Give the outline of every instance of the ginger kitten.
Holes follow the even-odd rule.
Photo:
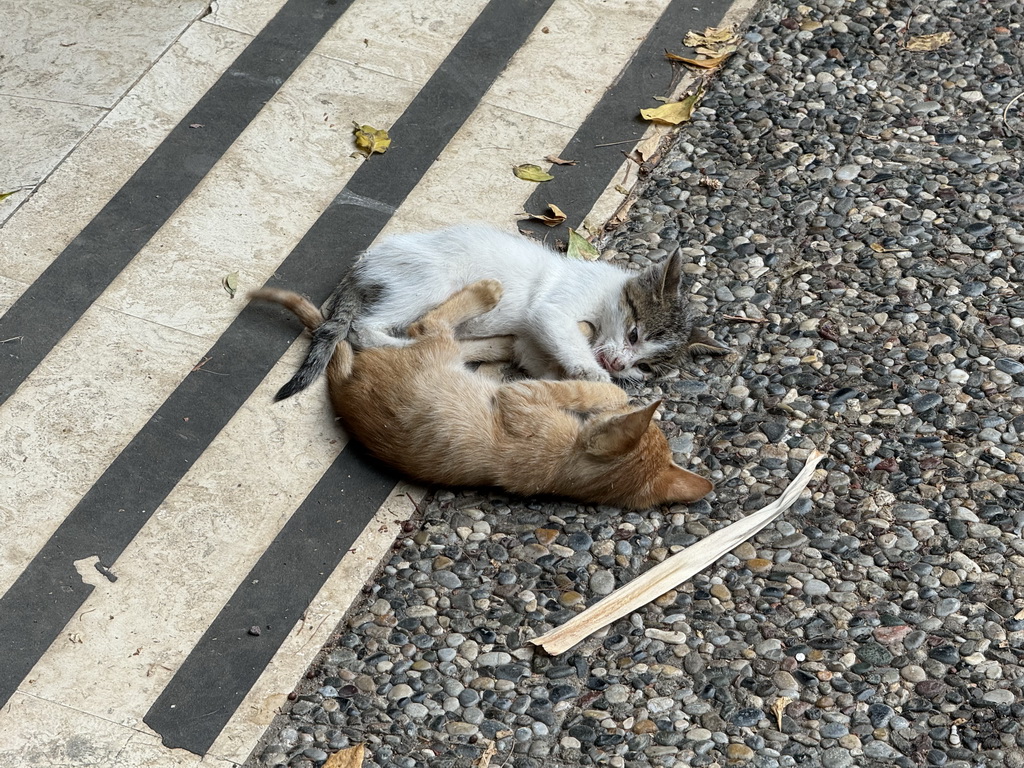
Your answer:
[[[495,308],[503,293],[499,281],[482,279],[460,290],[409,327],[410,345],[368,348],[355,353],[346,340],[338,342],[327,367],[330,398],[344,428],[379,459],[418,481],[453,486],[496,486],[521,495],[554,494],[588,502],[638,509],[665,503],[698,501],[714,487],[709,481],[674,464],[666,438],[652,419],[659,402],[643,407],[630,406],[625,392],[609,382],[525,380],[503,384],[468,370],[464,361],[506,355],[506,350],[456,339],[454,328]],[[321,312],[307,299],[287,290],[263,289],[249,296],[285,305],[313,332],[325,322]]]

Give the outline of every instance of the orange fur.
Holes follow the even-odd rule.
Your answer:
[[[554,494],[589,502],[639,508],[665,503],[698,501],[712,489],[711,482],[673,464],[666,438],[652,419],[659,402],[645,407],[630,406],[626,394],[612,383],[528,380],[503,384],[467,370],[464,360],[504,359],[509,346],[491,342],[466,347],[455,340],[454,327],[495,307],[501,295],[500,283],[487,279],[467,286],[409,328],[415,343],[405,347],[380,347],[361,350],[356,356],[344,340],[338,345],[327,369],[330,399],[345,429],[380,459],[419,481],[454,486],[497,486],[521,495]],[[265,289],[250,296],[280,303],[292,310],[312,331],[323,322],[322,314],[305,298],[288,291]]]

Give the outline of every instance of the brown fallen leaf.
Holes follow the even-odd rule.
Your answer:
[[[638,155],[640,162],[644,162],[648,161],[655,156],[658,152],[662,138],[664,134],[659,130],[655,130],[651,135],[638,144],[634,151]]]
[[[523,180],[535,182],[545,182],[553,179],[553,176],[534,164],[522,164],[513,167],[513,172],[515,176]]]
[[[550,227],[557,226],[565,221],[567,216],[562,210],[555,205],[549,203],[547,206],[551,213],[549,214],[536,214],[525,212],[523,215],[529,219],[539,221]]]
[[[361,743],[354,746],[341,750],[330,755],[322,768],[362,768],[364,757],[364,744]]]
[[[354,131],[356,147],[364,154],[368,157],[373,154],[386,152],[390,145],[391,139],[386,130],[382,129],[376,129],[369,125],[360,125],[354,122]]]
[[[702,85],[692,94],[680,101],[669,103],[657,108],[640,110],[641,116],[646,120],[660,124],[671,125],[678,125],[691,119],[693,111],[704,94],[704,89]]]
[[[696,68],[705,69],[713,69],[721,66],[732,54],[734,50],[711,58],[699,59],[693,59],[677,55],[666,50],[665,55],[668,60],[680,62]]]
[[[560,165],[577,165],[577,161],[567,160],[561,158],[555,155],[549,155],[545,157],[545,160],[553,164]]]
[[[599,259],[600,254],[596,247],[573,229],[569,227],[569,241],[566,256],[569,258],[573,258],[591,261]]]
[[[905,48],[910,51],[933,51],[951,42],[953,38],[953,34],[949,31],[913,37],[906,41]]]

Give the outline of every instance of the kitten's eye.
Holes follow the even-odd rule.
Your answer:
[[[638,327],[633,327],[628,336],[629,344],[634,344],[638,342],[639,336]]]

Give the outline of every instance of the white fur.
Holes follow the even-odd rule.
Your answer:
[[[621,303],[622,289],[632,274],[608,263],[573,260],[524,237],[503,232],[485,225],[462,225],[439,231],[394,236],[367,250],[355,267],[356,280],[362,288],[382,287],[384,292],[353,321],[351,339],[358,346],[400,345],[406,327],[462,287],[482,279],[500,280],[505,292],[497,308],[461,326],[459,336],[466,339],[515,334],[515,359],[532,377],[542,378],[561,377],[608,381],[611,377],[603,365],[625,378],[638,373],[631,368],[637,356],[626,339],[626,316]],[[585,320],[597,330],[590,342],[577,324]]]

